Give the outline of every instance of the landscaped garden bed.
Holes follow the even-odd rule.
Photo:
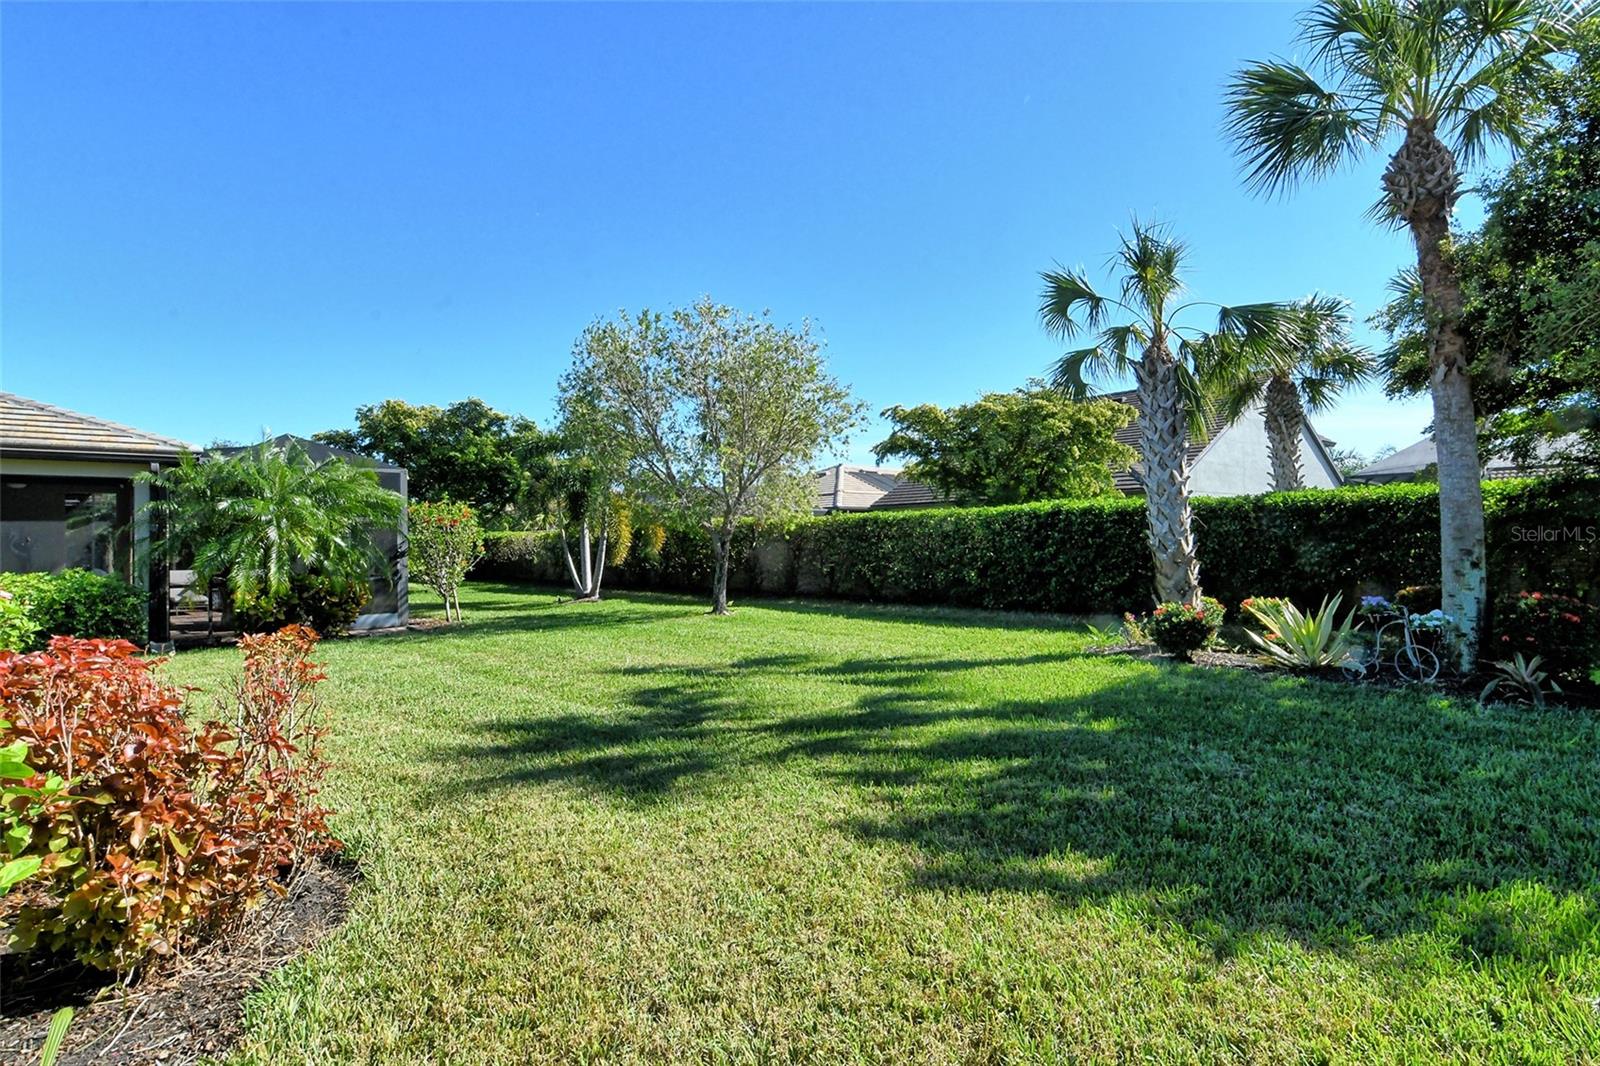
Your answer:
[[[344,920],[356,868],[346,863],[318,862],[292,879],[283,898],[270,898],[224,941],[210,944],[147,975],[130,987],[122,987],[113,975],[84,968],[58,956],[36,961],[0,954],[0,1061],[28,1063],[44,1042],[52,1014],[63,1005],[76,1010],[58,1066],[142,1066],[149,1063],[182,1064],[225,1053],[242,1034],[245,998],[269,975],[336,929]]]

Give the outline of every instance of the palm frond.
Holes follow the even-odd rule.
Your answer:
[[[1124,303],[1148,308],[1153,320],[1159,320],[1166,304],[1182,290],[1182,264],[1187,250],[1184,243],[1172,237],[1164,226],[1134,219],[1130,233],[1121,236],[1119,250],[1112,256],[1112,264],[1123,272],[1121,290]]]
[[[1381,132],[1378,109],[1325,87],[1303,67],[1284,62],[1258,62],[1237,73],[1225,94],[1226,130],[1235,142],[1244,165],[1246,186],[1270,195],[1280,193],[1295,184],[1332,173],[1370,147]]]
[[[1098,328],[1103,319],[1106,301],[1093,288],[1081,270],[1054,270],[1041,272],[1044,287],[1041,293],[1039,316],[1046,330],[1053,335],[1065,340],[1070,340],[1084,330]]]
[[[1051,387],[1074,399],[1086,399],[1091,391],[1089,379],[1093,377],[1104,376],[1108,370],[1102,350],[1097,346],[1068,352],[1061,356],[1053,366],[1048,379]]]

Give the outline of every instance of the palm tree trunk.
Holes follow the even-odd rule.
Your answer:
[[[1274,491],[1286,491],[1303,488],[1304,480],[1300,445],[1302,436],[1303,414],[1298,394],[1292,382],[1285,377],[1274,375],[1267,384],[1263,405],[1263,413],[1272,473],[1272,482]]]
[[[1428,320],[1432,395],[1439,484],[1442,610],[1456,621],[1458,668],[1469,671],[1475,663],[1486,596],[1484,515],[1475,412],[1465,338],[1461,325],[1463,301],[1458,272],[1449,255],[1449,215],[1460,186],[1453,156],[1426,123],[1414,120],[1384,175],[1384,185],[1392,206],[1409,225],[1417,251],[1419,276]]]
[[[1137,369],[1143,478],[1146,501],[1148,543],[1153,557],[1156,602],[1177,602],[1200,606],[1200,586],[1188,491],[1187,430],[1177,371],[1170,354],[1158,345],[1149,348]]]

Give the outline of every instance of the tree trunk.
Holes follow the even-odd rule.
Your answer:
[[[596,560],[593,581],[588,594],[588,598],[596,601],[600,600],[602,582],[605,569],[608,546],[608,535],[606,529],[602,527],[596,551]]]
[[[1263,407],[1263,413],[1271,463],[1273,490],[1286,491],[1304,487],[1301,447],[1303,415],[1298,394],[1292,382],[1285,377],[1275,376],[1268,382]]]
[[[1457,667],[1465,672],[1475,665],[1486,596],[1484,516],[1476,421],[1465,335],[1461,327],[1463,300],[1458,272],[1450,256],[1449,214],[1460,189],[1453,156],[1426,123],[1415,120],[1383,176],[1391,207],[1407,222],[1414,238],[1429,335],[1430,373],[1439,486],[1442,610],[1455,620]]]
[[[560,531],[564,557],[573,586],[575,599],[581,599],[584,593],[584,586],[572,554],[569,541],[563,525]]]
[[[589,523],[586,517],[582,522],[580,531],[581,541],[582,580],[582,587],[580,598],[590,598],[593,585],[593,567]]]
[[[711,614],[716,615],[725,615],[729,614],[727,591],[729,572],[729,558],[731,547],[731,528],[718,529],[713,536],[714,566]]]
[[[1192,528],[1192,517],[1188,493],[1187,431],[1176,367],[1170,354],[1158,343],[1147,350],[1136,371],[1140,408],[1139,422],[1147,519],[1147,534],[1154,564],[1155,582],[1154,590],[1157,602],[1177,602],[1200,606],[1199,574]]]

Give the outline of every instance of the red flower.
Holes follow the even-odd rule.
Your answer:
[[[1571,623],[1579,624],[1583,621],[1578,615],[1571,613],[1563,613],[1562,617]]]

